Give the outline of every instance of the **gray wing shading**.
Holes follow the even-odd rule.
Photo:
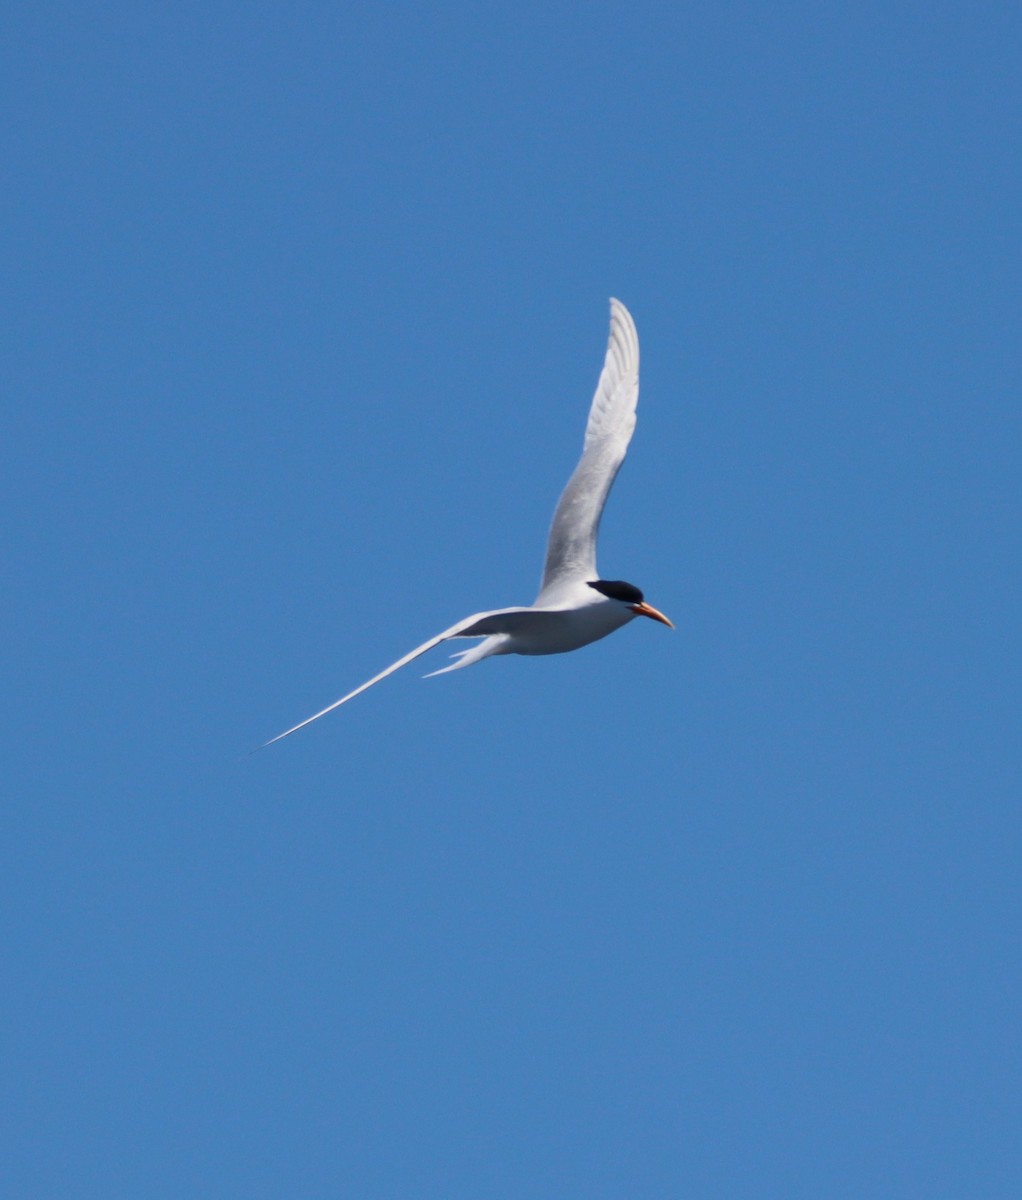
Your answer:
[[[446,640],[461,637],[485,637],[496,633],[513,632],[518,627],[517,614],[533,611],[527,607],[513,607],[473,615],[462,620],[419,646],[352,691],[311,716],[256,748],[263,749],[301,729],[349,701],[415,659]]]
[[[611,322],[606,358],[589,413],[582,456],[557,504],[550,531],[538,604],[550,599],[560,585],[580,579],[596,579],[596,542],[601,515],[612,485],[624,458],[635,426],[639,378],[639,345],[634,321],[623,303],[611,298]]]

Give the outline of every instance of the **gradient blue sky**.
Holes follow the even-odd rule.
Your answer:
[[[1019,957],[1019,12],[1017,4],[237,4],[15,4],[3,35],[5,514],[3,964],[4,1195],[21,1198],[602,1198],[983,1200],[1021,1195]],[[679,630],[643,622],[569,657],[500,660],[424,683],[440,651],[295,738],[247,760],[241,755],[470,611],[533,599],[550,512],[575,459],[603,352],[612,293],[633,310],[644,353],[638,431],[603,524],[602,573],[636,581]]]

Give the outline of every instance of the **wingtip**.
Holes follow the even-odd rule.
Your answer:
[[[263,743],[256,746],[244,755],[245,758],[249,758],[264,750],[276,742],[287,736],[287,733],[276,736]]]
[[[615,297],[610,297],[610,341],[615,341],[615,333],[629,344],[631,353],[638,355],[638,336],[634,318],[625,304]]]

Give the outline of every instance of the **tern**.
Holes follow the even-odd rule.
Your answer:
[[[596,569],[596,547],[599,523],[611,488],[626,454],[635,427],[639,380],[639,342],[634,321],[622,302],[611,298],[610,332],[604,364],[589,412],[582,455],[557,504],[550,529],[540,591],[533,605],[497,609],[468,616],[420,645],[364,683],[316,713],[263,744],[262,749],[294,733],[349,701],[446,640],[458,638],[482,639],[476,645],[451,656],[458,661],[425,677],[455,671],[500,654],[544,655],[571,651],[603,638],[638,617],[647,617],[674,629],[673,622],[646,601],[641,590],[629,582],[601,579]]]

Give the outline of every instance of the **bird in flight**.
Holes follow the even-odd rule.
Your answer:
[[[572,651],[606,636],[642,615],[674,628],[668,617],[646,602],[641,589],[625,581],[600,579],[596,566],[596,545],[599,523],[610,490],[626,454],[635,426],[638,394],[639,346],[634,321],[623,303],[612,298],[610,332],[604,364],[589,413],[582,455],[557,504],[549,535],[540,592],[532,606],[501,608],[468,616],[416,648],[343,697],[263,744],[262,749],[290,735],[349,701],[440,643],[455,638],[482,639],[475,645],[452,656],[457,662],[430,674],[436,675],[467,667],[491,656],[511,654],[542,655]]]

